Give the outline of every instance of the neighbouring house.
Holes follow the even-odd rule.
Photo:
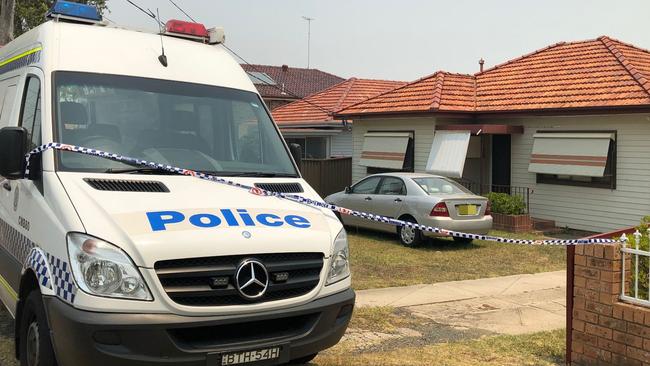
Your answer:
[[[276,66],[264,65],[242,64],[243,69],[247,72],[251,80],[256,87],[269,109],[273,109],[308,96],[328,88],[345,80],[338,76],[315,69],[310,69],[290,67],[288,65]]]
[[[334,117],[353,122],[353,179],[357,180],[371,173],[386,171],[425,171],[450,176],[479,186],[521,187],[531,192],[529,210],[534,217],[554,221],[559,226],[599,232],[636,224],[650,209],[650,51],[604,36],[593,40],[558,43],[472,75],[455,74],[442,71],[343,109]]]
[[[287,142],[301,145],[304,159],[323,159],[333,157],[352,157],[352,124],[333,118],[333,112],[406,84],[406,82],[351,78],[301,100],[296,101],[272,110],[273,117],[279,126],[284,137]]]

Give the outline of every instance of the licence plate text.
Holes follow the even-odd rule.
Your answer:
[[[275,359],[280,357],[280,347],[273,347],[275,348],[270,348],[258,350],[248,351],[229,353],[223,354],[221,360],[221,366],[242,364],[247,363],[266,360]]]

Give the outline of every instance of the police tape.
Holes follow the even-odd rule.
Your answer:
[[[177,174],[189,176],[247,190],[252,194],[260,196],[266,196],[289,200],[294,202],[316,208],[324,208],[341,214],[354,216],[395,226],[404,226],[427,232],[453,237],[522,245],[549,245],[560,246],[619,243],[619,240],[611,239],[572,239],[566,240],[556,239],[538,240],[516,239],[460,232],[420,224],[388,217],[349,209],[324,202],[311,199],[299,195],[268,191],[260,188],[243,184],[217,176],[196,171],[148,161],[94,149],[55,142],[42,145],[35,148],[26,155],[26,168],[25,173],[29,175],[29,168],[32,156],[39,154],[51,149],[53,150],[66,151],[99,157],[132,165],[166,171]]]

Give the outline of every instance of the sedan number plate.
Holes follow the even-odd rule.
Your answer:
[[[272,347],[274,348],[269,348],[257,350],[239,352],[229,353],[222,354],[221,359],[221,366],[242,364],[255,362],[259,361],[275,359],[280,358],[280,347]]]
[[[457,205],[456,208],[459,215],[466,216],[473,216],[478,215],[479,210],[479,206],[475,205],[466,204],[464,205]]]

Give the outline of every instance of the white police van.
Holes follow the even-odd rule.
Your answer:
[[[194,365],[277,364],[308,361],[320,351],[339,342],[351,317],[355,296],[350,287],[347,235],[333,213],[275,197],[252,195],[248,190],[69,151],[51,150],[32,156],[26,175],[24,155],[36,146],[53,142],[82,146],[207,173],[266,190],[295,193],[320,201],[316,192],[302,179],[289,150],[246,73],[220,44],[224,37],[218,29],[207,30],[200,24],[170,21],[162,35],[104,25],[95,8],[61,1],[54,5],[48,21],[0,49],[0,298],[16,321],[16,354],[22,365]]]

